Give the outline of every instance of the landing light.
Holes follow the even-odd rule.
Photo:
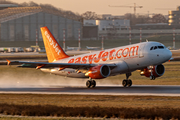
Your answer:
[[[144,71],[141,71],[140,74],[144,74]]]

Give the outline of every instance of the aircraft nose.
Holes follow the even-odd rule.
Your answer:
[[[172,56],[172,52],[168,49],[167,48],[164,52],[164,56],[166,60],[169,60]]]

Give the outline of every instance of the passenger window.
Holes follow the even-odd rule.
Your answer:
[[[157,49],[157,45],[156,47],[155,45],[154,50]]]
[[[150,50],[153,50],[153,47],[151,47]]]
[[[159,49],[164,49],[164,47],[162,46],[158,46]]]

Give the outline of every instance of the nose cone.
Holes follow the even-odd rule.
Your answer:
[[[170,59],[172,56],[172,52],[168,49],[167,49],[162,53],[164,53],[164,57],[166,61],[170,60]]]

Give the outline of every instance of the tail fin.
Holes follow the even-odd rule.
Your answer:
[[[58,43],[47,27],[41,27],[41,29],[40,27],[41,31],[45,47],[47,56],[48,57],[48,61],[51,62],[55,61],[69,57],[64,51]]]

